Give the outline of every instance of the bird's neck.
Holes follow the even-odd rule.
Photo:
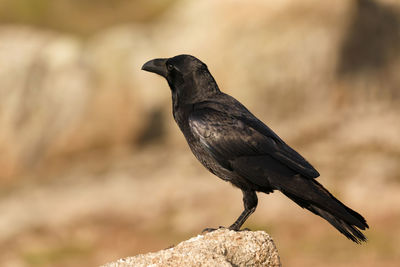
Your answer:
[[[187,79],[185,83],[180,84],[181,87],[175,88],[171,87],[172,94],[173,114],[175,120],[181,129],[188,123],[188,118],[193,110],[193,106],[197,103],[204,102],[214,98],[221,93],[217,84],[211,74],[207,70],[191,77]]]

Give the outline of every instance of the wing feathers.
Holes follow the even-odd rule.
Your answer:
[[[319,174],[304,158],[286,144],[270,129],[264,124],[249,113],[247,117],[238,117],[216,110],[214,104],[213,108],[207,108],[203,106],[202,109],[196,110],[189,116],[189,122],[193,135],[199,138],[202,145],[220,160],[233,161],[240,157],[262,157],[266,155],[290,169],[309,178],[317,178]]]

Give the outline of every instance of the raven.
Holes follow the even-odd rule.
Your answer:
[[[365,219],[359,214],[346,206],[337,199],[315,179],[319,176],[318,171],[304,158],[289,146],[267,126],[250,112],[247,108],[234,98],[220,91],[219,87],[205,64],[195,57],[190,55],[180,55],[170,58],[159,58],[148,61],[143,65],[142,70],[153,72],[167,79],[172,95],[173,117],[184,135],[191,150],[195,156],[211,173],[241,189],[243,194],[244,210],[229,229],[238,231],[249,216],[255,211],[258,201],[256,192],[271,193],[277,189],[300,206],[320,216],[326,220],[345,236],[356,243],[367,240],[360,230],[365,230],[368,226]],[[205,228],[209,231],[214,229]]]

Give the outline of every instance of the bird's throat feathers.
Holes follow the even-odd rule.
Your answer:
[[[199,102],[204,101],[214,96],[220,92],[219,88],[211,74],[206,70],[199,70],[192,73],[187,74],[180,77],[175,77],[174,82],[175,83],[169,82],[170,89],[171,87],[172,98],[174,105],[178,105],[193,104]]]
[[[178,112],[182,109],[187,109],[187,107],[199,102],[205,101],[211,98],[215,97],[215,95],[220,93],[218,86],[214,79],[207,69],[202,70],[198,70],[192,73],[185,75],[180,78],[176,77],[178,81],[179,79],[183,82],[173,83],[168,82],[171,89],[174,118]]]

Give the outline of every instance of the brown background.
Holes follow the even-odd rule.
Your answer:
[[[207,172],[193,157],[172,118],[169,88],[164,80],[139,69],[149,59],[187,53],[195,55],[206,63],[223,91],[233,95],[311,162],[321,173],[320,182],[345,203],[366,217],[371,228],[366,234],[370,241],[360,246],[351,243],[323,220],[300,208],[279,193],[269,195],[259,194],[259,207],[244,226],[255,230],[265,230],[274,237],[284,266],[398,266],[400,262],[400,15],[400,3],[396,0],[319,1],[315,0],[253,1],[111,0],[0,0],[0,261],[2,266],[93,266],[123,257],[166,248],[200,232],[203,228],[231,224],[242,210],[241,192]]]

